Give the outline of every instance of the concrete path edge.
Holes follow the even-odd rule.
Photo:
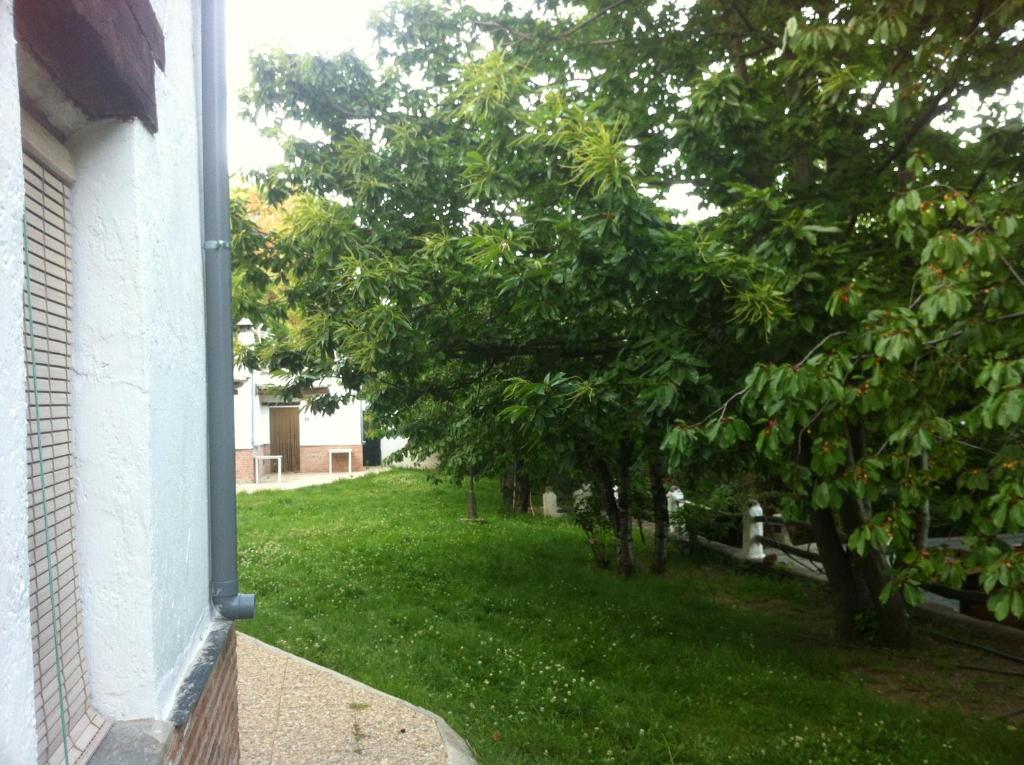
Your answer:
[[[249,635],[239,632],[237,636],[257,643],[265,649],[281,654],[334,676],[341,681],[360,688],[375,695],[395,701],[419,713],[433,721],[437,728],[445,747],[449,765],[479,765],[468,743],[452,729],[442,717],[431,711],[413,704],[405,700],[382,691],[338,672],[259,640]]]

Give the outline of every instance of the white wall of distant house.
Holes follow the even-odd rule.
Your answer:
[[[270,440],[269,407],[261,405],[258,394],[254,396],[253,385],[254,374],[248,370],[236,369],[235,374],[236,381],[243,380],[236,391],[234,398],[234,441],[236,450],[269,444]],[[257,387],[265,383],[261,378],[260,373],[256,372]]]
[[[300,445],[305,446],[360,445],[362,441],[362,403],[355,399],[341,405],[332,415],[326,416],[316,414],[304,408],[300,412]],[[332,393],[342,393],[343,389],[332,383],[328,385]]]
[[[407,439],[403,437],[386,437],[381,439],[381,455],[385,465],[389,457],[406,445]]]
[[[0,644],[4,663],[0,676],[0,763],[34,762],[37,758],[33,678],[33,662],[28,589],[26,463],[25,377],[22,296],[24,278],[21,200],[24,195],[21,153],[20,109],[13,29],[12,0],[0,0],[0,201],[0,310],[0,399],[6,404],[0,408],[0,535]]]
[[[235,369],[235,382],[240,383],[234,398],[234,411],[235,425],[234,440],[236,449],[250,449],[253,444],[253,435],[255,425],[255,446],[270,444],[270,414],[273,404],[269,401],[261,401],[259,394],[255,398],[255,418],[253,403],[252,386],[254,377],[258,389],[280,385],[282,381],[263,371],[258,370],[254,373],[241,369]],[[340,406],[334,414],[327,416],[312,413],[303,401],[300,405],[299,422],[299,446],[332,446],[359,445],[362,441],[362,403],[354,400]],[[339,393],[344,390],[332,382],[326,385],[332,392]]]

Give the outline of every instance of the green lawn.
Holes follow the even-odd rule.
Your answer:
[[[501,517],[496,484],[480,482],[481,524],[464,522],[464,491],[414,471],[395,471],[291,492],[266,492],[239,497],[241,579],[246,590],[258,593],[257,619],[238,625],[245,632],[439,713],[475,748],[482,765],[629,763],[637,765],[696,763],[1018,764],[1024,763],[1024,733],[1003,720],[983,719],[946,707],[953,702],[988,716],[1024,705],[1000,675],[956,672],[966,657],[931,640],[913,655],[835,647],[828,638],[827,608],[819,587],[804,582],[736,571],[719,563],[675,554],[668,578],[640,576],[628,582],[593,568],[580,531],[568,523],[533,517]]]

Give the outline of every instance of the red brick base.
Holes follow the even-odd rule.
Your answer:
[[[165,761],[166,765],[237,765],[239,758],[236,645],[235,629],[232,624],[228,637],[204,686],[199,700],[185,724],[177,727]]]
[[[334,446],[330,445],[320,446],[300,446],[300,472],[329,473],[328,456],[328,450],[336,448],[352,448],[352,472],[363,472],[363,449],[361,445],[353,445],[341,444]],[[348,472],[348,457],[344,454],[334,454],[333,459],[333,471],[337,473]]]
[[[336,448],[352,448],[352,472],[363,472],[363,447],[359,445],[343,445],[307,446],[300,446],[300,462],[299,471],[305,473],[329,473],[328,450]],[[236,449],[235,454],[235,465],[236,483],[254,483],[254,462],[252,449]],[[260,460],[260,481],[276,478],[276,462],[271,460]],[[334,454],[334,472],[348,472],[348,457],[343,454]],[[269,443],[256,447],[255,454],[260,455],[270,455],[271,451]]]
[[[254,472],[255,462],[253,458],[254,450],[250,449],[235,449],[235,466],[236,482],[243,483],[249,483],[254,482]],[[260,480],[262,481],[266,478],[276,476],[276,461],[270,460],[259,460]],[[267,455],[271,453],[269,444],[256,446],[255,455]]]

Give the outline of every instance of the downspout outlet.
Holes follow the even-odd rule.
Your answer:
[[[233,595],[213,596],[213,603],[220,616],[228,620],[251,619],[255,617],[255,595],[242,593]]]

